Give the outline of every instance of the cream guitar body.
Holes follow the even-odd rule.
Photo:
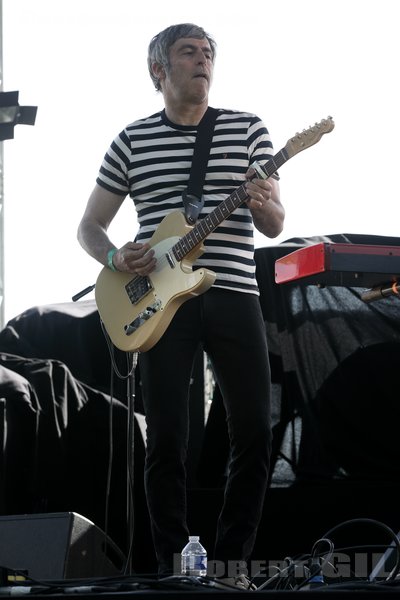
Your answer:
[[[150,244],[157,258],[156,269],[147,278],[126,273],[114,272],[107,267],[102,268],[96,283],[95,292],[96,302],[100,316],[114,345],[121,350],[132,352],[148,350],[157,342],[166,330],[178,308],[187,300],[208,290],[215,280],[215,273],[206,269],[193,270],[192,266],[195,260],[205,251],[201,243],[197,246],[181,261],[176,261],[170,250],[193,228],[187,224],[183,214],[177,211],[165,217],[151,239]]]

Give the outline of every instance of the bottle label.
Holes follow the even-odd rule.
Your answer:
[[[202,571],[202,572],[207,571],[207,555],[189,555],[182,558],[182,570],[184,574],[190,574],[190,572],[194,572],[194,573]]]

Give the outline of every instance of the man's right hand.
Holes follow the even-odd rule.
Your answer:
[[[154,250],[147,244],[128,242],[115,253],[113,257],[113,264],[118,271],[142,275],[147,275],[153,271],[156,264],[156,260]]]

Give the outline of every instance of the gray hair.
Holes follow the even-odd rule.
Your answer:
[[[178,39],[185,38],[205,39],[209,42],[212,54],[212,59],[214,62],[216,51],[216,43],[212,37],[202,28],[196,25],[188,23],[172,25],[154,36],[149,45],[148,50],[148,57],[147,59],[150,76],[157,91],[161,90],[159,79],[153,74],[152,66],[155,62],[166,68],[169,66],[169,52],[170,48]]]

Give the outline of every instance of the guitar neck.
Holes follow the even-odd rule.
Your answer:
[[[172,251],[176,259],[180,261],[197,246],[205,240],[209,234],[213,232],[228,216],[249,198],[246,188],[246,181],[223,201],[209,214],[197,223],[190,232],[186,234],[173,246]],[[289,158],[286,148],[283,148],[263,166],[259,166],[265,174],[267,178],[273,175]],[[256,173],[253,178],[257,178]]]

